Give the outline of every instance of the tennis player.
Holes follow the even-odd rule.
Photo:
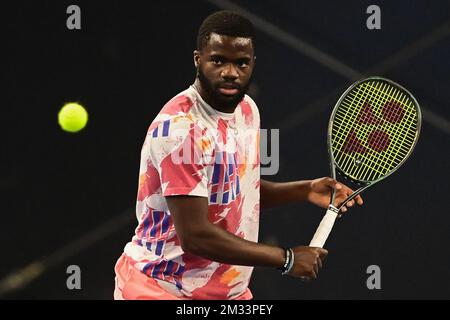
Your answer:
[[[207,17],[201,25],[197,36],[197,48],[194,52],[194,62],[197,72],[195,82],[168,102],[150,125],[142,150],[136,210],[138,224],[134,235],[116,264],[115,299],[231,299],[242,300],[253,299],[248,287],[254,265],[278,268],[282,274],[315,280],[327,254],[325,249],[302,246],[287,248],[258,243],[259,209],[290,203],[310,202],[323,208],[328,208],[331,188],[335,188],[337,204],[353,192],[350,188],[328,177],[313,180],[276,183],[260,179],[259,142],[260,121],[258,108],[254,101],[246,94],[255,64],[256,37],[252,23],[241,15],[228,11],[219,11]],[[363,204],[360,196],[346,204],[350,208],[355,202]]]

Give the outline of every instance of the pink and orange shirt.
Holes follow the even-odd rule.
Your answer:
[[[191,86],[170,100],[163,108],[150,125],[141,153],[140,174],[136,210],[138,224],[134,236],[124,249],[124,254],[132,260],[135,267],[156,281],[160,287],[174,296],[191,299],[235,299],[249,292],[248,287],[253,267],[230,265],[212,261],[183,252],[165,197],[177,195],[187,195],[207,197],[209,204],[208,210],[210,222],[243,239],[257,242],[259,223],[259,199],[260,177],[259,138],[260,121],[258,109],[253,100],[246,95],[236,108],[234,113],[221,113],[214,109],[203,100],[195,88]]]

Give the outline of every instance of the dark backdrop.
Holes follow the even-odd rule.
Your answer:
[[[51,261],[51,265],[37,278],[15,291],[5,293],[1,298],[50,299],[111,299],[114,283],[113,265],[135,229],[134,212],[140,150],[148,126],[163,104],[194,81],[193,53],[198,26],[207,15],[219,9],[217,1],[159,1],[16,1],[14,5],[2,4],[2,81],[0,165],[0,243],[2,252],[0,279],[34,261]],[[449,196],[450,42],[449,1],[274,1],[238,1],[241,7],[356,70],[363,73],[387,61],[393,62],[376,73],[401,83],[414,93],[425,110],[421,139],[412,157],[398,173],[366,192],[364,207],[355,209],[337,224],[327,245],[330,253],[318,281],[308,284],[281,275],[275,270],[256,267],[251,286],[256,299],[347,299],[450,298]],[[313,178],[329,174],[326,145],[326,130],[329,114],[342,89],[353,82],[349,79],[260,29],[258,33],[257,62],[251,94],[259,106],[263,128],[280,128],[280,171],[276,176],[264,178],[279,181]],[[324,211],[309,205],[291,206],[261,211],[260,241],[288,245],[307,244]],[[79,101],[88,109],[90,118],[87,128],[78,134],[64,133],[57,125],[56,116],[60,107],[67,101]],[[74,263],[82,269],[82,290],[67,290],[66,285],[66,268]],[[382,29],[370,31],[366,27],[366,7],[376,3],[381,7]],[[66,29],[66,7],[75,3],[81,7],[82,30]],[[367,290],[368,265],[378,265],[381,269],[381,290]],[[98,239],[82,237],[90,232]]]

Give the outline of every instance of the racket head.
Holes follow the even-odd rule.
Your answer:
[[[345,177],[358,184],[369,185],[382,180],[397,170],[411,154],[418,140],[421,127],[421,113],[419,104],[413,95],[406,89],[400,85],[388,79],[380,77],[370,77],[356,82],[346,90],[335,105],[329,121],[327,140],[332,174],[335,179],[335,169]]]

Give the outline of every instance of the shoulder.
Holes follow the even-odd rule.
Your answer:
[[[192,110],[195,106],[197,102],[195,96],[190,89],[188,89],[181,92],[169,100],[163,107],[156,116],[152,122],[149,128],[149,132],[164,124],[171,127],[178,126],[185,127],[185,126],[193,123],[194,121],[192,114]]]
[[[167,115],[159,121],[154,123],[148,131],[148,135],[152,139],[154,144],[164,144],[173,142],[180,143],[190,136],[190,139],[195,141],[203,137],[210,137],[207,127],[202,121],[195,117],[190,113],[183,113],[181,112],[175,115]]]
[[[255,102],[249,95],[245,94],[243,101],[249,104],[252,108],[253,109],[257,112],[259,113],[259,110],[256,103]]]
[[[244,118],[246,124],[255,127],[259,127],[260,125],[260,119],[259,110],[256,104],[253,99],[249,96],[245,95],[243,99],[240,103],[239,105],[241,110],[242,117]]]
[[[181,114],[177,115],[171,115],[162,119],[154,126],[150,129],[148,134],[152,136],[152,138],[157,138],[157,141],[163,142],[167,140],[173,139],[177,140],[182,137],[186,137],[189,133],[195,129],[198,129],[198,125],[196,123],[189,114]]]
[[[182,114],[188,114],[194,104],[194,98],[188,89],[175,96],[166,103],[161,110],[159,114],[162,115],[170,115],[174,116]]]

